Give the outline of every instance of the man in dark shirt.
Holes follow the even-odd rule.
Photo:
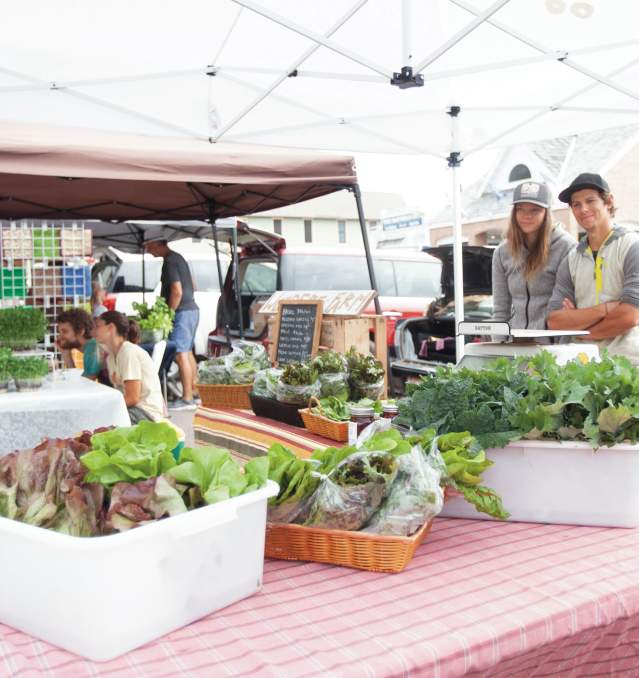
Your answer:
[[[178,365],[183,389],[183,397],[170,405],[170,409],[194,409],[193,389],[197,371],[196,361],[192,350],[199,321],[199,309],[194,299],[194,287],[191,272],[187,263],[183,256],[169,248],[166,240],[160,239],[145,242],[145,251],[156,257],[162,257],[164,261],[161,274],[161,295],[175,312],[173,328],[169,338],[176,343],[176,361]]]

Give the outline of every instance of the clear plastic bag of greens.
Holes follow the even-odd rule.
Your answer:
[[[398,463],[395,455],[385,452],[357,452],[347,457],[334,468],[318,487],[308,518],[305,523],[308,526],[319,527],[329,529],[358,530],[366,524],[377,509],[389,491],[397,473]]]
[[[320,389],[319,380],[309,385],[294,385],[283,383],[280,377],[278,381],[276,389],[276,398],[279,402],[302,406],[306,406],[311,398],[318,396]]]
[[[277,385],[282,372],[281,368],[269,368],[261,370],[256,374],[252,391],[254,395],[266,398],[276,399]]]
[[[349,381],[351,392],[351,400],[358,400],[366,398],[376,401],[380,399],[384,390],[384,381],[383,377],[374,383],[370,383],[351,377]]]
[[[230,375],[226,365],[225,357],[219,357],[210,359],[199,363],[198,368],[198,382],[201,384],[230,384]]]
[[[319,375],[320,393],[319,397],[322,398],[332,396],[344,401],[348,401],[349,393],[348,372],[339,372],[337,373],[324,373]]]
[[[270,362],[265,348],[263,344],[244,340],[237,340],[232,343],[233,352],[242,352],[246,360],[255,363],[257,370],[265,369],[270,367]]]
[[[420,529],[423,525],[441,512],[444,499],[440,484],[441,472],[432,465],[424,454],[420,445],[415,445],[408,454],[397,457],[398,471],[389,493],[371,519],[364,531],[377,534],[401,536],[410,536]]]

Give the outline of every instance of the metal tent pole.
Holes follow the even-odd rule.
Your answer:
[[[212,229],[215,249],[217,270],[220,293],[219,303],[221,304],[222,312],[222,318],[225,334],[229,349],[231,348],[231,340],[229,323],[224,294],[222,273],[219,255],[219,250],[218,231],[216,223],[215,208],[215,204],[213,200],[207,200],[209,219]]]
[[[453,251],[454,285],[455,323],[456,355],[456,362],[460,361],[464,354],[464,337],[458,333],[458,324],[464,320],[463,258],[461,212],[461,188],[458,174],[460,165],[462,160],[458,142],[458,116],[461,109],[457,106],[452,106],[447,112],[451,119],[452,150],[447,159],[449,166],[452,170],[452,200],[454,217],[453,222]]]
[[[244,338],[243,314],[241,292],[239,282],[239,262],[238,253],[237,230],[237,221],[232,232],[232,255],[233,275],[238,314],[238,320],[240,339]]]
[[[352,188],[355,197],[359,220],[364,246],[367,265],[371,287],[376,293],[374,300],[376,314],[380,316],[382,312],[379,300],[379,290],[377,284],[370,248],[363,207],[361,197],[361,192],[358,184],[354,184]]]
[[[141,230],[138,234],[138,239],[139,247],[142,253],[141,261],[142,271],[141,269],[142,293],[142,302],[145,303],[146,301],[146,287],[145,264],[144,236],[144,234]]]

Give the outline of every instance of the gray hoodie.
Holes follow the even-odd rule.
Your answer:
[[[542,329],[546,328],[547,307],[554,288],[557,271],[561,263],[567,255],[577,244],[576,240],[566,232],[561,224],[557,223],[553,229],[548,260],[544,268],[528,281],[518,264],[513,260],[507,243],[503,242],[494,252],[492,264],[493,318],[498,321],[508,321],[512,329]]]

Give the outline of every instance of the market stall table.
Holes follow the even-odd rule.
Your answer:
[[[447,678],[464,675],[518,678],[549,676],[637,675],[639,663],[639,530],[632,530],[443,519],[436,519],[431,534],[402,574],[386,575],[311,563],[266,561],[263,591],[120,658],[103,664],[91,663],[0,624],[0,675],[72,677],[105,675],[111,678],[178,676],[234,676],[376,678],[413,675]]]
[[[12,392],[0,394],[0,455],[35,446],[44,438],[67,437],[84,430],[92,430],[105,426],[130,426],[130,419],[122,394],[117,390],[75,375],[71,376],[59,373],[56,380],[47,379],[42,388],[31,392]]]
[[[301,457],[308,457],[314,449],[343,444],[311,433],[304,428],[290,425],[268,418],[256,416],[252,411],[227,408],[217,408],[199,407],[195,414],[193,425],[196,443],[219,445],[231,449],[237,456],[247,458],[266,453],[271,444],[280,443]]]

